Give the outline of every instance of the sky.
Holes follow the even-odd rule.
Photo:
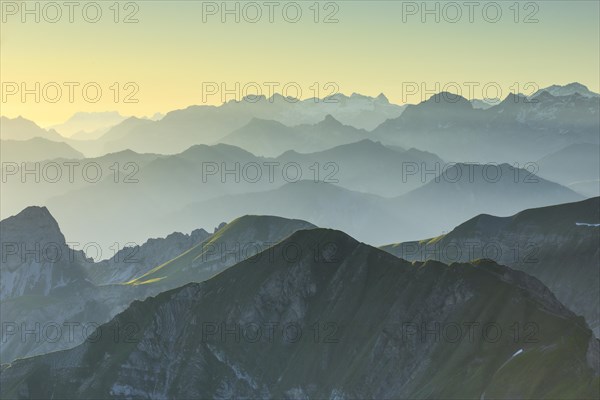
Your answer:
[[[272,90],[300,98],[321,97],[338,92],[349,94],[355,92],[372,96],[383,93],[394,103],[418,103],[441,89],[460,94],[467,98],[504,97],[510,92],[532,93],[536,88],[579,81],[595,92],[600,91],[600,10],[598,1],[518,1],[478,2],[344,1],[328,2],[302,1],[212,2],[188,0],[184,1],[76,1],[71,9],[62,2],[1,2],[0,52],[1,114],[10,117],[22,116],[45,126],[62,123],[77,111],[118,111],[125,115],[147,116],[197,104],[215,104],[257,93],[268,95]]]

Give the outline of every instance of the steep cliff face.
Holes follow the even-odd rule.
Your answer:
[[[598,389],[598,376],[588,361],[595,340],[583,321],[568,310],[536,279],[488,260],[448,265],[433,261],[410,263],[363,244],[338,231],[319,229],[299,232],[253,258],[244,261],[205,282],[187,285],[134,304],[96,331],[104,334],[71,350],[18,361],[3,366],[0,378],[2,398],[59,398],[327,398],[577,398],[594,396]]]
[[[200,282],[285,238],[297,230],[315,228],[310,224],[303,221],[266,216],[244,216],[223,226],[211,236],[205,230],[194,230],[191,235],[175,233],[163,239],[151,240],[131,253],[132,249],[125,249],[110,260],[94,264],[92,259],[85,259],[83,253],[69,248],[55,220],[45,208],[30,207],[18,215],[2,221],[2,256],[0,313],[2,320],[0,343],[0,362],[5,363],[19,358],[72,348],[82,343],[96,328],[124,310],[132,301],[146,298],[191,282]]]
[[[0,222],[0,238],[1,242],[0,257],[0,270],[2,278],[0,282],[0,300],[5,300],[25,295],[48,295],[57,289],[78,283],[83,286],[85,277],[81,264],[84,258],[82,253],[72,250],[68,247],[56,221],[45,207],[37,207],[33,206],[25,209],[18,214]]]
[[[600,300],[600,224],[600,197],[578,202],[527,210],[510,217],[503,218],[486,215],[480,215],[460,225],[444,236],[416,242],[409,242],[386,246],[381,249],[408,260],[425,260],[430,259],[446,262],[464,262],[479,258],[490,258],[502,264],[524,271],[537,278],[550,288],[560,301],[576,313],[584,316],[597,337],[600,336],[600,316],[598,306]]]
[[[0,278],[0,313],[2,320],[0,347],[0,361],[7,362],[19,357],[39,354],[72,347],[82,342],[86,338],[85,330],[92,330],[125,308],[117,306],[111,314],[111,308],[115,303],[111,296],[106,296],[106,302],[97,301],[99,290],[86,280],[85,265],[93,263],[82,252],[70,249],[56,221],[45,207],[28,207],[18,214],[0,222],[1,251]]]

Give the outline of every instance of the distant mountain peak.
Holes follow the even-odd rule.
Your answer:
[[[274,128],[283,127],[288,127],[286,126],[280,122],[273,120],[255,117],[252,117],[246,126],[248,127],[259,128],[269,128],[276,127]]]
[[[330,114],[327,114],[322,121],[318,123],[318,125],[329,126],[342,126],[343,124]]]
[[[506,97],[500,104],[502,105],[511,104],[509,103],[516,104],[521,104],[525,102],[526,102],[527,98],[523,95],[519,93],[518,94],[510,92]]]
[[[350,98],[359,99],[368,99],[369,97],[359,93],[355,92],[353,92],[350,97]]]
[[[373,140],[369,138],[365,138],[360,140],[359,141],[347,144],[338,146],[336,147],[342,148],[347,147],[345,148],[352,147],[363,147],[382,148],[388,150],[390,150],[387,146],[383,145],[380,141],[376,140]]]
[[[286,103],[290,103],[292,104],[297,102],[300,100],[290,96],[284,96],[280,93],[274,93],[268,100],[268,102],[273,103],[285,101]],[[253,96],[254,99],[256,99],[256,96]],[[263,97],[265,96],[260,96]]]
[[[28,206],[15,216],[15,217],[27,219],[49,219],[56,222],[53,217],[50,213],[46,206]]]
[[[555,98],[557,96],[555,96],[551,93],[549,91],[543,90],[534,96],[535,99],[540,100],[551,100]]]
[[[20,242],[24,241],[34,243],[40,243],[53,242],[58,244],[65,245],[65,239],[59,227],[58,223],[45,206],[29,206],[17,214],[1,221],[0,224],[2,235],[2,240]]]
[[[303,220],[283,217],[279,216],[271,215],[265,215],[247,214],[237,218],[233,220],[227,224],[223,223],[221,224],[219,229],[227,225],[233,226],[238,225],[249,225],[272,224],[278,224],[283,225],[293,223],[297,223],[311,227],[316,228],[316,226],[310,223]]]
[[[600,96],[599,94],[594,92],[590,91],[588,87],[578,82],[572,82],[565,85],[552,85],[548,87],[539,90],[530,97],[536,97],[536,98],[544,93],[547,93],[555,97],[560,97],[576,95],[577,94],[584,97],[596,97]]]
[[[563,88],[577,89],[580,90],[589,90],[587,86],[582,84],[578,82],[573,82],[563,86]],[[557,86],[561,87],[558,85],[554,85],[552,86]]]
[[[376,100],[379,102],[387,104],[389,104],[389,99],[386,97],[384,93],[380,93],[375,99]]]
[[[447,92],[439,92],[420,104],[432,105],[443,104],[455,104],[462,107],[468,108],[472,108],[472,103],[465,98],[459,95],[453,93]]]
[[[82,118],[97,117],[106,116],[119,117],[123,117],[124,119],[124,116],[122,115],[117,111],[92,112],[78,111],[71,116],[68,120],[74,120]]]
[[[267,97],[264,95],[254,95],[250,94],[243,97],[240,101],[241,102],[250,102],[248,103],[262,102],[267,100]],[[275,93],[269,100],[269,101],[273,101],[277,99],[277,93]]]

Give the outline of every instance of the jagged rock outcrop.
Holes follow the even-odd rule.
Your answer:
[[[46,208],[30,207],[18,215],[1,221],[3,244],[7,244],[0,280],[7,294],[0,303],[0,313],[2,317],[2,336],[0,342],[0,362],[7,363],[19,358],[72,348],[82,343],[100,325],[107,322],[133,302],[191,282],[200,282],[269,247],[300,229],[311,229],[315,226],[303,221],[267,216],[244,216],[224,225],[212,236],[202,229],[195,230],[189,235],[175,233],[163,239],[152,239],[139,248],[137,255],[131,256],[131,249],[124,249],[111,260],[96,264],[90,259],[85,259],[82,252],[74,251],[67,246],[58,225]],[[25,242],[29,249],[35,249],[35,244],[40,244],[39,248],[60,249],[62,255],[72,255],[68,258],[53,256],[53,262],[35,260],[36,254],[28,254],[25,260],[8,244]],[[129,285],[118,279],[131,276]],[[134,262],[128,257],[140,257],[139,262]],[[85,277],[95,278],[95,284]]]
[[[94,342],[89,341],[71,350],[23,360],[4,366],[0,378],[2,397],[121,398],[348,398],[585,398],[597,394],[598,378],[586,359],[592,333],[581,319],[564,307],[535,279],[486,260],[471,264],[459,263],[448,266],[435,261],[412,264],[359,242],[338,231],[316,229],[300,231],[254,258],[246,260],[201,284],[190,284],[134,304],[98,331],[111,332],[126,325],[135,327],[129,336],[116,341],[109,334]]]
[[[95,284],[124,283],[140,277],[146,273],[151,269],[168,261],[176,257],[192,247],[202,242],[211,235],[203,229],[196,229],[189,234],[185,234],[178,232],[173,233],[164,238],[160,238],[150,239],[145,243],[140,246],[127,247],[117,252],[112,258],[90,265],[88,269],[88,275]]]
[[[82,252],[72,250],[68,247],[56,221],[45,207],[32,206],[25,209],[21,212],[0,222],[1,247],[0,252],[0,270],[2,277],[0,281],[0,300],[5,300],[20,296],[29,295],[45,296],[51,294],[54,290],[74,284],[84,284],[85,274],[80,263],[86,260]]]

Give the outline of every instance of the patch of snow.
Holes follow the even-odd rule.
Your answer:
[[[111,387],[110,393],[112,396],[123,397],[144,397],[148,398],[149,394],[142,390],[133,387],[129,385],[116,383]]]
[[[580,222],[576,222],[576,226],[583,226],[596,227],[600,227],[600,224],[593,224]]]
[[[524,350],[523,349],[519,349],[518,351],[514,353],[511,357],[511,359],[522,353],[523,353]]]
[[[258,383],[245,371],[238,365],[236,365],[227,358],[224,352],[218,350],[215,346],[207,345],[209,349],[218,360],[228,366],[234,373],[237,378],[245,382],[254,389],[258,389]]]

